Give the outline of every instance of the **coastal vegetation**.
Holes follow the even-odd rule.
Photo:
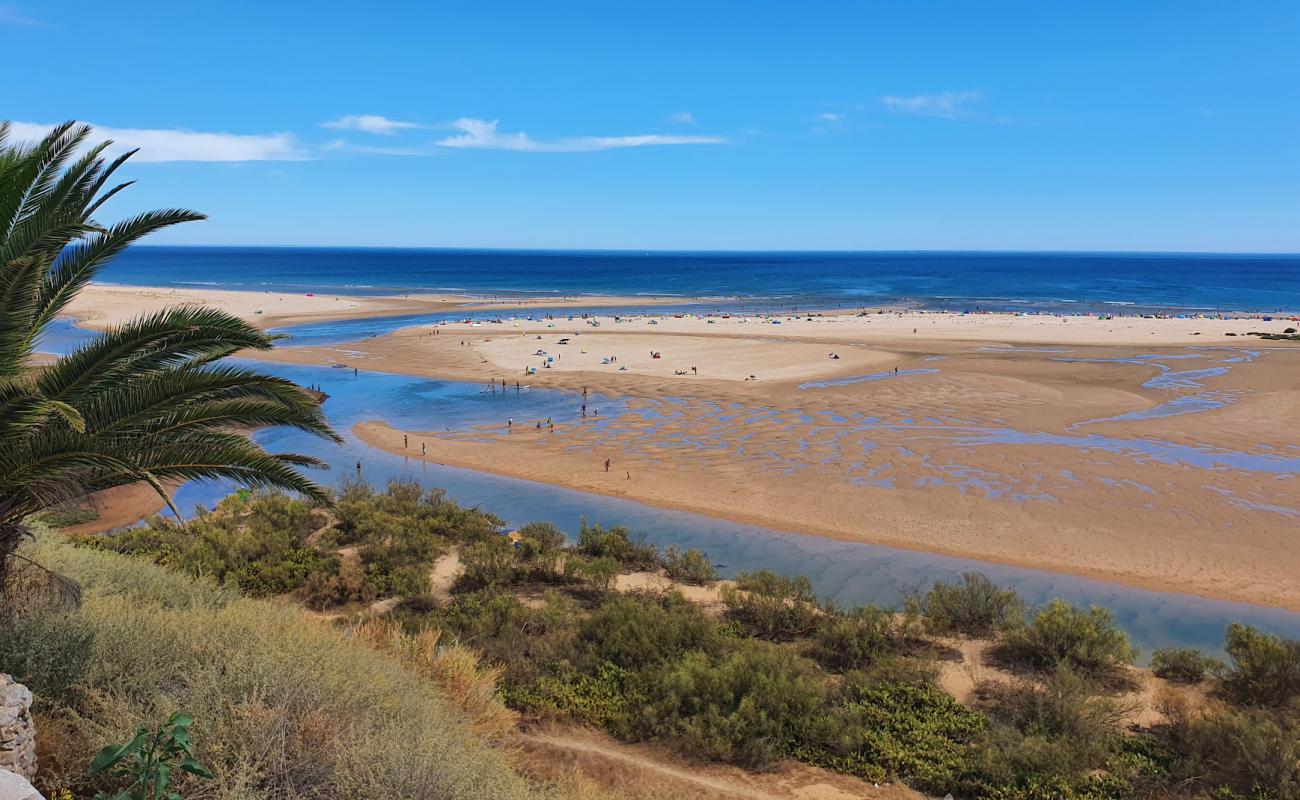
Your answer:
[[[270,493],[234,496],[182,528],[157,518],[141,529],[79,540],[75,551],[61,545],[61,560],[105,559],[123,574],[135,564],[152,575],[204,576],[189,585],[236,605],[258,603],[235,595],[286,595],[326,611],[338,629],[393,656],[422,652],[412,663],[426,663],[442,651],[473,664],[475,717],[491,719],[476,732],[489,739],[506,737],[514,722],[569,721],[598,728],[625,742],[655,742],[691,760],[762,768],[790,758],[878,782],[894,780],[939,796],[1014,798],[1300,798],[1300,644],[1239,625],[1226,631],[1226,666],[1164,650],[1152,662],[1172,680],[1152,701],[1155,716],[1135,714],[1136,652],[1109,612],[1054,601],[1036,609],[976,574],[920,592],[900,609],[838,607],[817,597],[807,579],[763,572],[738,575],[734,581],[674,585],[666,570],[683,555],[663,553],[624,529],[585,525],[572,545],[549,523],[528,524],[508,537],[499,519],[411,484],[393,483],[383,492],[358,484],[343,488],[333,509]],[[964,642],[979,643],[1001,667],[959,699],[939,680]],[[98,642],[100,633],[84,620],[62,623],[71,642]],[[314,589],[350,569],[349,591],[324,596]],[[77,686],[81,678],[65,671],[36,679],[36,685]],[[461,563],[458,577],[435,576],[452,557]],[[662,584],[616,582],[656,573]],[[422,668],[416,674],[436,685],[436,669]],[[252,561],[266,561],[267,573],[248,571]]]

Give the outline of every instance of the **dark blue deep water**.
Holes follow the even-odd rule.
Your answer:
[[[596,294],[739,298],[782,305],[867,305],[904,301],[948,309],[1068,308],[1121,310],[1125,306],[1179,310],[1300,311],[1300,255],[893,252],[861,253],[528,251],[420,249],[255,247],[145,247],[130,248],[100,276],[103,280],[128,284],[380,294],[422,291],[463,292],[494,295],[563,295]]]

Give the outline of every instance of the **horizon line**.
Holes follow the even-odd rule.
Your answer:
[[[804,249],[778,248],[695,248],[563,247],[418,245],[263,244],[200,243],[137,243],[128,248],[154,249],[171,248],[231,248],[439,251],[523,253],[527,252],[638,254],[840,254],[848,255],[911,254],[1111,255],[1196,256],[1250,256],[1300,258],[1300,251],[1165,250],[1063,249],[1009,248],[1005,249],[903,248],[855,249],[808,248]]]

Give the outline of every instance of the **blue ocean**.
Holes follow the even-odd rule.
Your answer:
[[[899,303],[952,310],[1119,310],[1124,307],[1191,312],[1237,311],[1268,312],[1300,310],[1300,255],[1027,253],[1019,252],[651,252],[271,247],[137,246],[122,254],[101,276],[102,280],[126,284],[259,290],[335,292],[341,294],[386,294],[412,292],[462,292],[487,295],[558,296],[590,294],[713,297],[792,306],[860,306]]]

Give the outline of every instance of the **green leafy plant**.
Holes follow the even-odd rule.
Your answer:
[[[319,400],[291,382],[220,361],[241,350],[270,350],[275,337],[220,309],[185,306],[164,309],[112,327],[38,370],[30,370],[30,359],[49,327],[113,257],[141,238],[172,225],[203,219],[202,215],[179,209],[145,212],[111,225],[97,218],[103,204],[131,183],[114,183],[114,173],[135,151],[107,160],[108,142],[91,144],[91,127],[70,122],[58,125],[32,145],[11,140],[12,125],[0,121],[0,406],[0,591],[12,588],[6,579],[19,544],[30,535],[27,517],[107,489],[143,482],[166,497],[166,484],[204,478],[232,480],[249,486],[287,489],[324,501],[324,491],[300,472],[301,467],[321,465],[317,458],[292,453],[271,453],[233,427],[288,427],[340,442],[321,412]]]
[[[1233,622],[1226,631],[1225,648],[1232,661],[1232,668],[1224,677],[1224,690],[1229,699],[1239,704],[1280,706],[1300,696],[1300,640],[1289,639],[1265,633],[1253,627]]]
[[[682,551],[674,545],[667,548],[663,555],[663,566],[668,575],[674,579],[693,584],[705,584],[718,579],[718,575],[716,569],[706,555],[697,549],[689,549]]]
[[[1011,624],[997,653],[1006,663],[1039,671],[1051,671],[1062,664],[1088,677],[1096,678],[1115,675],[1122,665],[1130,664],[1137,655],[1127,636],[1117,625],[1112,611],[1098,607],[1082,609],[1060,600],[1053,600],[1028,621]]]
[[[1023,605],[1015,590],[999,587],[982,573],[968,572],[962,574],[960,583],[936,582],[928,593],[912,600],[913,605],[923,615],[926,628],[932,633],[943,634],[957,633],[975,637],[986,637],[1023,611]]]
[[[171,777],[175,770],[204,778],[212,778],[211,772],[193,756],[189,729],[193,722],[192,716],[174,712],[156,731],[141,727],[129,742],[103,747],[92,761],[89,771],[92,776],[101,775],[130,782],[126,786],[111,794],[100,791],[95,796],[95,800],[180,800],[180,795],[169,790]]]
[[[1166,648],[1153,651],[1151,662],[1151,669],[1156,676],[1177,683],[1192,684],[1201,682],[1209,675],[1220,674],[1225,668],[1223,662],[1216,658],[1204,654],[1194,648]]]

